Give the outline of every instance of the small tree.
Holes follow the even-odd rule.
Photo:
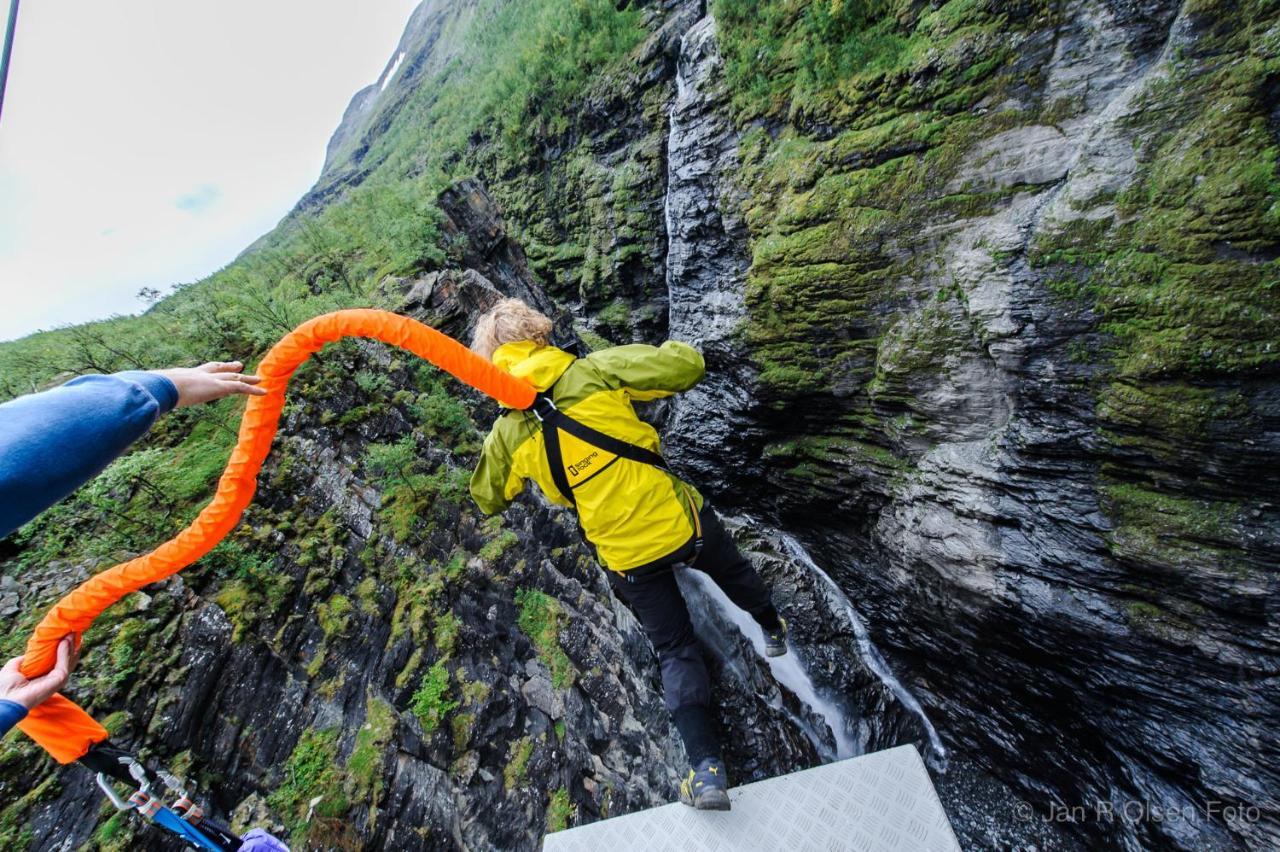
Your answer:
[[[371,473],[391,485],[404,485],[416,498],[422,496],[414,483],[420,477],[416,471],[418,460],[416,444],[412,435],[407,435],[396,443],[370,445],[365,455],[365,463]]]

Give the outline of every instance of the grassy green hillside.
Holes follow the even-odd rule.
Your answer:
[[[374,303],[374,287],[385,275],[409,275],[440,267],[451,248],[441,242],[435,199],[448,182],[474,172],[468,154],[479,139],[511,163],[526,157],[535,138],[563,129],[565,105],[579,94],[591,75],[621,58],[645,36],[637,12],[604,0],[537,0],[515,4],[486,0],[471,20],[474,25],[455,35],[464,41],[454,61],[415,93],[363,158],[364,180],[319,211],[293,214],[251,252],[205,280],[178,288],[145,314],[41,333],[0,346],[0,394],[11,396],[36,389],[61,376],[220,358],[251,360],[302,319],[336,307]],[[332,165],[341,171],[351,153],[339,151]]]
[[[442,236],[436,198],[453,180],[473,173],[474,146],[513,163],[526,156],[536,138],[560,129],[566,104],[579,95],[589,79],[619,61],[645,36],[639,13],[608,0],[536,0],[514,4],[487,0],[451,34],[462,41],[455,60],[414,92],[372,149],[362,154],[359,177],[317,209],[295,212],[244,256],[204,280],[176,287],[146,313],[44,332],[0,345],[0,399],[28,393],[80,374],[234,359],[252,363],[283,334],[310,316],[343,307],[381,305],[378,285],[386,276],[411,276],[442,267],[463,250]],[[25,580],[76,565],[94,571],[157,545],[186,524],[209,498],[234,442],[242,402],[227,400],[215,405],[177,411],[161,419],[148,437],[87,486],[15,534],[3,546],[4,572]],[[217,600],[235,626],[236,638],[275,615],[292,588],[290,577],[273,570],[273,546],[265,538],[276,528],[318,553],[338,534],[329,520],[267,513],[215,550],[188,582]],[[140,733],[118,712],[141,668],[168,660],[178,604],[166,594],[145,614],[124,603],[100,618],[86,637],[86,652],[95,663],[79,679],[90,709],[112,729]],[[404,370],[411,388],[390,396],[387,376],[364,368],[353,373],[365,403],[331,415],[349,427],[399,409],[410,413],[425,442],[466,454],[477,450],[477,437],[465,410],[432,369]],[[458,504],[466,481],[452,468],[429,469],[409,439],[365,446],[364,464],[383,491],[382,523],[396,542],[429,529],[436,497]],[[5,801],[0,812],[0,847],[21,849],[32,835],[24,823],[35,806],[59,793],[56,768],[25,738],[12,736],[0,747],[0,770],[31,782],[32,795]],[[325,404],[327,389],[345,379],[350,352],[339,352],[304,366],[293,386],[291,408]],[[47,592],[32,595],[0,643],[0,655],[16,655],[52,599]],[[132,837],[114,820],[104,823],[94,842],[102,848],[125,848]],[[320,613],[321,625],[338,632],[351,602],[336,595]],[[289,446],[276,447],[276,477],[304,476]],[[332,167],[338,172],[350,165],[350,151],[338,151]],[[409,583],[406,601],[421,593]]]

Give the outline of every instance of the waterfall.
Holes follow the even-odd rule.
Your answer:
[[[742,292],[749,261],[744,249],[748,240],[731,177],[739,170],[738,137],[727,117],[727,94],[719,75],[721,64],[713,17],[705,14],[686,29],[680,40],[676,71],[676,93],[668,112],[667,175],[664,216],[668,240],[665,276],[670,308],[670,337],[698,344],[710,360],[717,351],[730,358],[729,342],[746,315]],[[780,533],[787,551],[819,579],[834,613],[846,613],[864,663],[906,710],[918,717],[928,737],[932,765],[945,765],[946,752],[916,699],[898,682],[868,637],[860,618],[832,580],[818,568],[793,538]],[[678,403],[672,430],[675,435],[700,433],[702,443],[721,446],[733,428],[726,415],[747,404],[739,388],[726,386],[729,376],[711,376]],[[826,746],[818,746],[825,759],[852,757],[863,752],[862,743],[855,734],[857,720],[850,720],[837,700],[822,696],[796,654],[767,659],[773,676],[828,723],[836,739],[836,755]],[[737,625],[763,657],[763,638],[754,620],[731,603],[715,584],[699,572],[691,571],[694,583],[729,621]],[[808,730],[808,720],[795,719],[817,746],[821,739]],[[667,448],[680,452],[679,445],[673,442]]]
[[[826,721],[835,738],[836,752],[832,755],[815,733],[808,730],[808,723],[802,719],[792,717],[806,733],[826,761],[857,756],[863,752],[861,745],[852,733],[852,727],[842,710],[835,702],[821,696],[811,677],[795,653],[773,658],[765,657],[763,631],[750,615],[733,604],[719,587],[703,571],[683,571],[681,576],[689,578],[716,606],[720,613],[736,626],[751,643],[755,650],[768,664],[774,680],[788,688],[800,700]]]
[[[664,277],[669,297],[673,287],[673,280],[677,276],[673,270],[678,239],[673,204],[673,195],[672,188],[676,179],[676,162],[674,156],[682,130],[679,112],[680,107],[687,101],[689,85],[685,71],[684,60],[686,56],[686,46],[692,27],[681,36],[677,59],[676,82],[677,92],[668,112],[668,128],[666,173],[666,191],[664,197],[664,220],[667,237]]]
[[[928,738],[930,751],[926,756],[930,765],[939,772],[945,772],[948,759],[948,753],[931,722],[916,698],[896,677],[873,642],[859,614],[837,583],[815,562],[796,537],[780,531],[780,539],[788,554],[821,580],[822,587],[834,613],[844,614],[857,641],[860,656],[864,664],[905,708],[917,717]]]
[[[667,167],[664,215],[667,237],[665,277],[670,309],[670,336],[707,347],[725,344],[745,316],[742,290],[749,259],[745,256],[746,233],[730,176],[739,170],[738,135],[726,115],[727,94],[719,76],[722,62],[718,49],[714,19],[708,14],[691,25],[681,37],[676,70],[676,93],[668,112]]]

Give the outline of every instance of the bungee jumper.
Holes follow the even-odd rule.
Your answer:
[[[471,483],[471,493],[485,513],[501,511],[533,479],[552,502],[575,508],[585,538],[607,570],[612,589],[638,616],[660,659],[665,698],[693,765],[681,784],[681,800],[700,809],[728,810],[727,780],[710,711],[709,678],[675,579],[675,569],[686,565],[705,572],[763,627],[769,655],[786,653],[786,628],[758,575],[733,544],[707,500],[667,468],[656,431],[635,416],[631,402],[662,398],[694,386],[705,372],[700,353],[683,343],[619,346],[579,358],[549,344],[551,321],[518,300],[506,298],[480,319],[471,350],[436,330],[396,313],[367,309],[337,311],[305,322],[270,349],[253,375],[244,375],[238,362],[188,369],[81,377],[61,387],[0,404],[0,536],[6,535],[101,471],[169,409],[241,393],[249,396],[235,447],[212,500],[186,528],[156,550],[101,572],[64,596],[37,625],[23,653],[0,672],[0,735],[15,724],[62,764],[78,762],[93,771],[105,795],[120,810],[132,810],[199,849],[261,851],[287,848],[261,829],[240,837],[204,817],[181,780],[161,769],[150,769],[108,741],[108,731],[75,703],[58,693],[73,667],[81,636],[98,615],[123,597],[197,562],[230,533],[253,498],[258,473],[272,445],[291,375],[317,350],[344,337],[366,337],[404,348],[497,400],[507,411],[492,428]],[[113,781],[134,790],[126,799],[114,792]],[[159,798],[163,789],[175,798],[169,807]],[[77,453],[61,452],[59,444],[80,447]]]
[[[580,359],[550,344],[552,321],[516,298],[502,300],[480,318],[471,348],[539,391],[532,407],[512,406],[491,428],[469,488],[480,509],[489,514],[503,511],[531,479],[551,502],[576,509],[583,536],[595,552],[616,595],[635,612],[659,659],[665,699],[692,765],[680,785],[680,800],[699,809],[729,810],[728,781],[710,708],[710,680],[676,577],[677,570],[692,568],[702,571],[763,628],[768,656],[786,654],[786,629],[761,578],[728,535],[712,507],[696,489],[676,476],[663,460],[657,430],[637,417],[631,402],[659,399],[690,389],[705,375],[703,356],[686,344],[670,340],[658,347],[636,344],[603,349]]]

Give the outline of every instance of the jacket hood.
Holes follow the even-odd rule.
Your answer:
[[[495,365],[517,377],[524,379],[532,384],[540,391],[544,391],[556,382],[572,362],[576,360],[574,356],[556,347],[548,345],[540,345],[532,341],[517,341],[504,344],[493,353],[492,360]]]

